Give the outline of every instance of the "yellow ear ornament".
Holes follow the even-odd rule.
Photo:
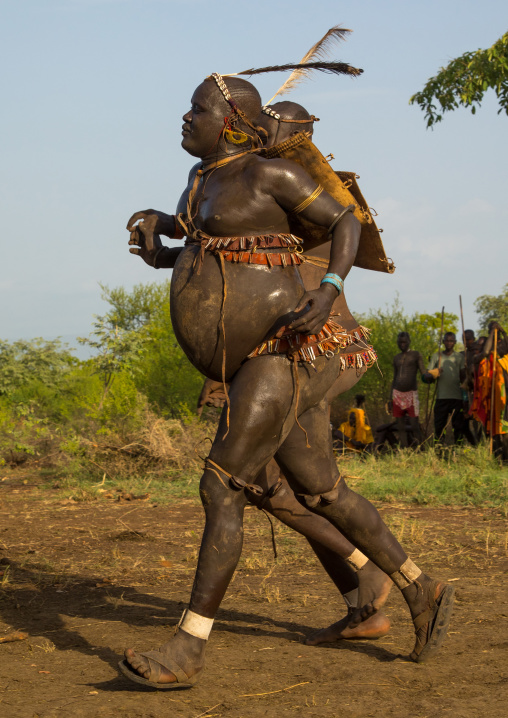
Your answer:
[[[227,141],[236,144],[242,144],[249,140],[249,136],[241,131],[226,129],[224,131],[224,135]]]

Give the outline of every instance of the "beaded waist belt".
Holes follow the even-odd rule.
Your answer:
[[[354,330],[348,331],[339,325],[330,317],[319,334],[308,334],[296,333],[285,327],[281,328],[275,337],[259,345],[247,358],[252,358],[267,354],[286,354],[290,359],[311,363],[320,355],[331,357],[352,344],[359,344],[360,350],[341,357],[341,370],[352,367],[360,368],[364,366],[369,367],[375,363],[377,356],[372,346],[365,342],[369,341],[370,330],[360,325]]]
[[[201,254],[207,251],[216,254],[220,254],[225,261],[235,263],[244,263],[268,266],[288,266],[301,264],[304,260],[301,256],[302,250],[302,240],[292,234],[284,234],[264,235],[245,237],[212,237],[202,234],[195,238],[188,238],[184,244],[189,245],[200,246]]]

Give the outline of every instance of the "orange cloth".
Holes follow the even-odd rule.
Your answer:
[[[493,352],[487,357],[482,359],[477,369],[471,413],[473,417],[482,423],[488,435],[491,435],[491,403],[493,374],[494,376],[494,396],[493,435],[506,434],[508,430],[507,384],[508,374],[508,355],[497,358],[495,370],[493,372]]]

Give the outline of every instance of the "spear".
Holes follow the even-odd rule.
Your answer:
[[[462,335],[462,339],[464,347],[464,350],[466,350],[465,331],[464,318],[463,313],[462,298],[460,294],[459,296],[460,310],[461,317]]]
[[[496,327],[494,330],[494,345],[493,354],[492,375],[491,394],[490,417],[490,454],[493,455],[493,439],[494,433],[493,429],[494,419],[494,408],[495,380],[497,357],[497,333],[498,331]]]
[[[469,383],[470,377],[467,360],[467,351],[465,335],[465,328],[463,312],[462,298],[459,294],[460,313],[461,317],[462,335],[462,339],[464,347],[464,353],[466,372],[467,392],[468,400],[468,404],[470,408],[473,400],[473,396],[469,389]]]
[[[430,385],[428,387],[426,402],[426,415],[425,432],[425,436],[427,436],[430,415],[432,412],[435,400],[437,388],[437,378],[429,411],[429,407]],[[438,349],[438,370],[441,366],[441,347],[443,338],[444,322],[444,318],[445,306],[442,307],[441,318],[440,335]]]
[[[443,339],[444,323],[444,316],[445,308],[444,306],[442,307],[441,318],[440,337],[439,341],[438,354],[438,369],[442,368],[441,367],[441,362],[442,358],[441,353],[441,347]],[[436,389],[437,387],[437,382],[436,384]]]

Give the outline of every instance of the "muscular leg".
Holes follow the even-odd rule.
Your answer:
[[[449,414],[450,414],[448,400],[444,399],[436,399],[434,407],[434,432],[435,434],[434,438],[436,442],[442,442],[444,439],[443,433],[445,430],[448,420]]]
[[[397,417],[397,428],[399,440],[399,444],[401,448],[408,448],[408,441],[407,434],[405,426],[405,417]]]
[[[372,602],[378,609],[385,603],[392,584],[391,580],[372,563],[360,554],[358,565],[362,564],[360,568],[354,565],[356,555],[354,546],[326,519],[306,509],[296,498],[276,463],[272,460],[263,472],[257,477],[256,482],[265,489],[275,485],[279,479],[283,486],[273,497],[263,503],[262,508],[305,537],[327,573],[344,597],[348,608],[348,614],[341,620],[310,637],[306,642],[311,645],[347,638],[377,638],[387,633],[390,626],[388,618],[382,613],[369,617],[358,625],[349,628],[351,614],[358,607]]]
[[[457,443],[464,438],[473,446],[477,445],[476,439],[473,435],[469,426],[469,422],[464,414],[463,405],[461,401],[457,401],[455,410],[452,417],[452,424],[454,435],[454,442]]]
[[[436,616],[439,609],[438,601],[451,603],[452,591],[419,571],[408,559],[407,555],[391,533],[372,504],[348,488],[344,480],[340,478],[336,465],[330,461],[330,449],[323,437],[326,437],[327,416],[325,408],[321,405],[312,408],[300,417],[300,421],[311,437],[312,450],[306,449],[304,443],[294,427],[276,454],[276,459],[292,487],[311,508],[327,518],[387,574],[391,576],[402,592],[414,619],[421,614]],[[416,650],[419,654],[422,645],[427,642],[427,623],[418,628]],[[372,603],[362,611],[362,616],[371,614],[376,608]],[[415,651],[413,657],[417,658]]]
[[[419,417],[409,417],[411,428],[413,435],[413,447],[415,448],[421,445],[422,441],[421,429],[419,419]]]
[[[417,572],[419,592],[412,578],[409,582],[401,570],[407,557],[372,505],[347,488],[338,475],[328,432],[315,431],[323,417],[329,430],[326,405],[316,406],[337,375],[338,356],[328,360],[322,357],[316,360],[317,373],[306,367],[299,368],[299,405],[302,425],[311,430],[313,445],[308,449],[302,429],[294,424],[293,377],[288,363],[280,357],[263,356],[245,363],[236,374],[231,386],[231,425],[227,435],[224,411],[210,456],[217,468],[204,470],[200,490],[206,514],[206,522],[189,609],[174,639],[160,648],[155,659],[128,649],[124,655],[132,670],[146,679],[164,683],[175,682],[175,670],[166,666],[176,664],[190,678],[203,669],[205,648],[213,617],[226,590],[240,555],[242,543],[242,520],[246,500],[243,490],[234,491],[232,476],[249,483],[255,478],[280,446],[276,459],[291,483],[312,498],[308,502],[315,511],[325,516],[372,559],[402,587],[406,584],[403,593],[414,617],[430,606],[437,617],[432,599],[442,597],[441,585],[433,585],[425,575]],[[371,603],[357,621],[376,610]],[[426,642],[428,620],[422,628],[422,645]]]
[[[382,612],[353,628],[348,628],[350,614],[357,606],[374,601],[379,607],[385,602],[392,584],[391,580],[361,554],[352,545],[328,520],[304,508],[297,500],[275,461],[271,460],[267,466],[256,478],[256,483],[266,492],[277,485],[281,488],[270,499],[262,498],[262,508],[305,537],[331,579],[343,595],[349,613],[340,621],[332,626],[333,631],[328,629],[312,639],[311,643],[349,638],[375,638],[385,634],[389,629],[390,624],[388,619]],[[342,371],[326,394],[329,400],[353,387],[365,372],[365,367],[359,371],[353,370]],[[223,396],[223,384],[206,380],[200,399],[200,405],[215,392],[219,394],[219,401]]]
[[[164,666],[175,662],[190,679],[203,668],[206,642],[213,618],[218,608],[234,572],[241,553],[243,533],[243,513],[247,501],[244,490],[236,488],[230,476],[239,478],[247,483],[253,481],[272,457],[294,423],[294,392],[292,367],[284,357],[262,356],[245,363],[236,374],[230,388],[231,411],[229,433],[226,424],[227,411],[223,411],[217,434],[209,458],[215,463],[208,465],[201,479],[200,492],[206,515],[206,521],[188,613],[173,640],[161,647],[156,668],[146,656],[129,649],[125,652],[126,661],[136,673],[146,679],[164,683],[175,682],[175,673]],[[304,411],[326,393],[337,375],[339,357],[328,360],[322,356],[316,360],[317,373],[310,367],[299,367],[299,407]]]

